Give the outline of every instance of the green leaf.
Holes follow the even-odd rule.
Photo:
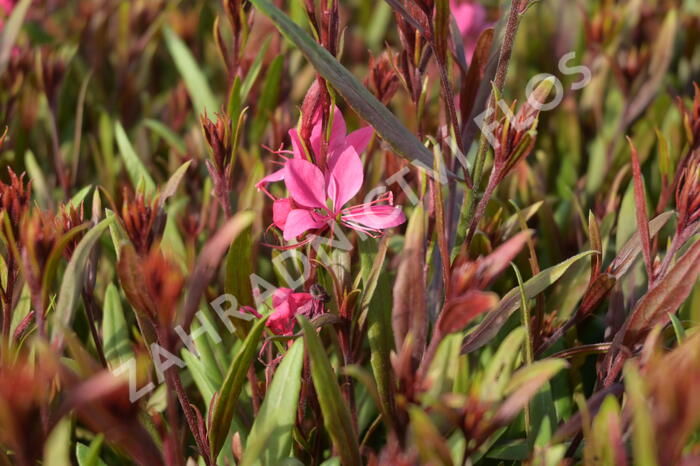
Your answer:
[[[42,207],[43,208],[47,208],[50,204],[52,200],[51,195],[45,176],[34,155],[30,149],[25,154],[25,166],[30,178],[32,181],[32,187],[35,192],[37,200]]]
[[[640,466],[657,466],[657,454],[656,437],[654,429],[652,416],[647,402],[646,385],[634,362],[630,361],[625,366],[623,371],[626,391],[632,408],[631,412],[633,417],[632,428],[632,445],[636,464]]]
[[[481,397],[485,400],[498,400],[502,395],[514,368],[516,359],[521,355],[521,348],[523,344],[525,336],[525,331],[523,327],[517,327],[505,337],[495,353],[486,366],[481,384]]]
[[[110,364],[114,367],[118,367],[132,357],[134,357],[129,340],[129,331],[124,314],[120,296],[117,287],[111,282],[107,287],[104,298],[103,311],[102,332],[105,357]]]
[[[274,465],[290,455],[292,447],[292,430],[296,421],[296,415],[301,384],[301,370],[303,365],[304,353],[303,340],[298,339],[291,347],[276,370],[273,378],[248,437],[245,450],[245,455],[242,465],[246,466],[255,464]]]
[[[71,466],[70,453],[72,426],[72,422],[70,417],[64,417],[53,429],[49,435],[44,446],[44,460],[43,464],[47,466]]]
[[[472,352],[486,344],[494,337],[513,312],[519,308],[521,303],[519,287],[516,287],[507,293],[496,308],[490,312],[487,316],[473,332],[468,335],[462,348],[462,352]],[[527,299],[532,299],[554,283],[577,261],[596,252],[586,251],[570,258],[554,266],[544,270],[524,283],[523,288]]]
[[[73,318],[75,309],[78,303],[83,284],[83,277],[86,264],[93,247],[99,239],[102,234],[112,222],[114,218],[107,218],[96,225],[88,232],[78,244],[65,271],[59,292],[55,311],[53,317],[52,339],[59,347],[62,343],[64,329],[69,328]]]
[[[311,365],[311,375],[317,394],[324,421],[324,426],[329,433],[334,445],[340,456],[342,464],[351,465],[362,465],[356,434],[353,429],[351,415],[346,401],[343,397],[334,372],[320,338],[312,324],[304,316],[297,316],[303,328],[304,337]]]
[[[187,149],[182,138],[161,122],[153,119],[145,119],[143,124],[159,136],[178,152],[182,154],[187,154]]]
[[[686,335],[685,330],[682,323],[675,314],[669,313],[668,315],[673,327],[676,337],[678,344],[682,343],[685,339]]]
[[[413,439],[413,443],[417,448],[423,464],[440,465],[450,466],[453,465],[451,454],[445,439],[428,415],[423,409],[417,406],[411,406],[409,409],[410,423]]]
[[[79,208],[80,204],[86,199],[93,187],[92,185],[88,185],[80,190],[70,199],[69,204],[75,207],[75,208]]]
[[[284,63],[284,55],[280,55],[275,58],[267,69],[265,81],[260,96],[255,105],[256,111],[255,117],[252,123],[251,132],[251,140],[256,141],[261,140],[264,132],[277,106],[279,95],[280,85]]]
[[[380,135],[391,145],[395,152],[404,157],[416,165],[431,172],[434,165],[432,153],[380,102],[345,68],[328,51],[322,47],[307,33],[268,0],[251,0],[251,3],[272,20],[283,35],[297,46],[320,74],[330,83],[355,111],[360,116],[371,124]]]
[[[176,192],[182,180],[190,166],[192,161],[190,160],[183,164],[173,173],[160,193],[160,196],[158,201],[161,208],[162,208],[168,198],[172,197]]]
[[[205,367],[201,360],[184,347],[181,352],[182,359],[186,363],[187,369],[190,374],[208,409],[210,408],[210,404],[216,392],[216,386],[212,380],[207,376]]]
[[[134,187],[138,187],[141,182],[145,185],[146,195],[150,196],[154,194],[156,189],[155,183],[148,172],[145,166],[137,154],[121,124],[118,120],[115,124],[115,133],[117,145],[126,167],[129,176]]]
[[[366,316],[367,326],[367,334],[370,350],[370,363],[381,402],[381,410],[387,425],[391,428],[394,418],[394,402],[395,380],[392,376],[393,372],[390,357],[391,352],[394,348],[393,332],[391,323],[392,301],[391,281],[383,266],[388,246],[388,239],[384,239],[378,247],[373,247],[375,242],[365,241],[359,243],[361,254],[368,262],[370,257],[374,258],[370,268],[368,264],[363,264],[363,273],[368,268],[367,277],[364,281],[363,294],[361,300],[362,315]]]
[[[239,94],[239,102],[244,103],[248,96],[260,73],[262,67],[263,61],[270,43],[271,37],[267,37],[251,65],[245,78],[241,84]]]
[[[267,318],[263,318],[257,321],[245,339],[238,353],[229,367],[226,376],[216,399],[209,429],[209,438],[212,458],[216,458],[224,443],[233,419],[234,408],[246,380],[246,376],[250,366],[256,354],[259,341],[264,330]]]
[[[253,274],[252,241],[252,224],[244,229],[234,241],[230,247],[226,257],[225,268],[225,291],[230,294],[236,297],[240,306],[255,306],[250,280],[250,276]]]
[[[606,465],[627,464],[626,458],[619,458],[618,454],[624,455],[625,449],[623,434],[622,430],[623,424],[620,413],[620,408],[617,400],[614,395],[608,395],[603,402],[597,414],[594,419],[589,433],[584,432],[587,436],[584,448],[584,464],[591,464],[593,463]]]
[[[218,110],[219,106],[208,84],[208,81],[198,64],[185,44],[168,26],[163,26],[163,34],[166,45],[184,82],[192,101],[198,115],[202,115],[207,111],[212,113]]]
[[[79,466],[106,466],[106,463],[100,459],[99,455],[104,439],[104,435],[99,433],[90,444],[89,447],[81,443],[76,443],[76,456]]]

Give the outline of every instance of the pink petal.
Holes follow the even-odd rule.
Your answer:
[[[283,287],[281,287],[274,290],[272,298],[272,304],[274,308],[276,308],[285,302],[289,300],[290,296],[293,294],[293,290]]]
[[[274,312],[271,313],[266,325],[276,334],[280,335],[284,335],[292,333],[294,326],[294,313],[288,301],[285,301],[276,306]]]
[[[284,179],[285,172],[283,167],[282,169],[276,171],[266,176],[256,183],[255,187],[259,190],[266,185],[270,183],[280,181]]]
[[[289,213],[292,209],[291,199],[287,198],[275,200],[273,204],[273,224],[277,227],[283,230],[285,226]]]
[[[292,150],[294,158],[303,159],[307,159],[303,144],[299,136],[298,132],[296,128],[289,130],[288,134],[289,134],[292,144]]]
[[[326,208],[325,179],[323,173],[314,165],[306,160],[298,159],[289,159],[285,165],[285,174],[284,178],[285,184],[293,200],[298,204],[305,207],[314,208]]]
[[[374,129],[370,126],[368,126],[357,130],[349,134],[346,139],[346,144],[354,147],[354,148],[358,155],[362,154],[366,149],[373,135]]]
[[[344,118],[340,110],[336,106],[334,109],[334,117],[328,146],[330,151],[333,148],[344,145],[347,130]],[[317,156],[319,156],[321,149],[321,144],[324,136],[320,114],[317,123],[313,126],[310,138],[313,152]]]
[[[480,3],[472,1],[460,1],[450,0],[450,7],[463,40],[466,61],[470,64],[475,48],[477,39],[482,31],[489,25],[486,19],[486,10]]]
[[[342,219],[346,222],[352,222],[371,229],[379,230],[394,227],[403,224],[406,220],[405,216],[400,207],[387,205],[376,205],[374,206],[358,206],[345,210],[342,215]]]
[[[328,196],[333,202],[334,208],[337,213],[347,202],[355,196],[362,186],[363,180],[363,165],[356,151],[352,146],[348,146],[341,152],[336,152],[331,155],[328,160],[328,170],[329,174],[327,190]]]
[[[285,241],[290,241],[309,230],[317,229],[323,226],[324,222],[314,219],[311,210],[301,209],[294,209],[289,212],[283,232],[283,237]]]

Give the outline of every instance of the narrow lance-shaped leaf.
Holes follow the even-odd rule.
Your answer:
[[[626,273],[638,255],[641,249],[641,238],[638,230],[624,245],[619,251],[618,254],[609,267],[610,272],[618,279]],[[663,227],[670,219],[674,214],[673,210],[660,214],[649,222],[649,232],[650,238],[654,238]]]
[[[255,464],[270,465],[277,464],[289,456],[292,446],[292,432],[296,419],[296,415],[301,384],[301,371],[303,364],[304,348],[303,339],[298,339],[291,347],[276,370],[273,378],[249,435],[245,450],[245,455],[242,465],[246,466]]]
[[[209,428],[209,439],[212,458],[216,458],[223,445],[230,428],[234,412],[234,408],[243,387],[251,363],[256,355],[259,341],[264,330],[267,318],[263,318],[257,321],[244,341],[238,353],[230,365],[215,402],[212,408],[213,412]]]
[[[624,377],[626,390],[632,409],[633,420],[632,435],[632,443],[634,456],[637,464],[641,466],[657,466],[657,448],[652,417],[647,400],[646,385],[634,362],[630,361],[624,366]]]
[[[118,367],[123,363],[133,356],[129,341],[129,331],[123,311],[118,289],[113,283],[109,283],[105,293],[103,306],[104,312],[102,324],[102,331],[105,357],[114,367]]]
[[[650,283],[654,282],[653,266],[651,255],[651,244],[647,214],[647,206],[643,180],[637,150],[629,136],[627,139],[631,149],[633,180],[637,225],[639,229],[641,245],[647,273],[648,279]]]
[[[413,355],[418,360],[423,352],[427,337],[427,309],[424,273],[425,257],[424,245],[426,232],[426,221],[423,206],[418,206],[414,211],[408,223],[404,248],[393,289],[393,300],[392,323],[397,351],[400,351],[408,335],[412,335],[413,349]]]
[[[351,465],[362,465],[356,436],[347,404],[341,393],[336,376],[331,365],[327,354],[315,329],[307,319],[302,316],[297,316],[303,329],[307,350],[311,364],[311,374],[323,416],[325,428],[329,433],[335,447],[340,455],[342,464]]]
[[[136,187],[143,183],[145,187],[145,194],[149,196],[155,193],[156,185],[143,163],[137,154],[128,137],[121,123],[117,121],[115,124],[115,131],[116,141],[130,179],[134,187]]]
[[[160,207],[163,208],[166,200],[173,196],[176,192],[180,184],[191,164],[191,160],[181,165],[171,176],[168,180],[166,184],[160,193],[158,202]]]
[[[520,296],[518,288],[514,288],[505,295],[495,310],[489,313],[486,317],[472,333],[468,335],[461,351],[468,353],[474,351],[487,343],[495,336],[511,314],[520,307]],[[554,266],[544,270],[524,283],[523,287],[527,298],[532,299],[555,282],[577,261],[593,253],[593,251],[586,251],[568,259]]]
[[[682,257],[657,284],[642,297],[629,317],[629,324],[623,343],[629,347],[635,343],[640,342],[655,325],[668,322],[668,314],[676,311],[690,294],[696,281],[700,275],[700,241],[696,241]]]
[[[252,212],[239,212],[220,228],[217,232],[205,245],[200,254],[192,274],[193,279],[190,284],[183,308],[182,320],[184,329],[188,330],[196,312],[201,298],[207,285],[214,275],[224,255],[232,243],[252,222],[254,218]]]
[[[89,231],[86,234],[77,246],[66,269],[61,285],[53,318],[52,340],[60,347],[62,345],[64,329],[68,328],[71,324],[83,284],[83,278],[86,264],[93,247],[113,220],[113,218],[107,218],[99,223]]]
[[[202,72],[198,64],[185,44],[168,26],[163,26],[163,34],[166,45],[184,82],[196,110],[199,115],[205,114],[205,110],[212,112],[216,110],[219,106],[208,84],[208,81]]]

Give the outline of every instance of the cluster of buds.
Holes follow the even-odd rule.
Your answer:
[[[231,119],[224,110],[216,113],[216,122],[211,121],[206,114],[201,116],[201,124],[204,136],[211,153],[211,160],[206,160],[206,165],[209,173],[213,181],[214,190],[215,194],[229,218],[232,213],[232,208],[230,198],[230,192],[232,188],[234,161],[233,156]]]
[[[398,57],[398,69],[401,74],[401,80],[415,106],[419,101],[423,91],[424,79],[430,56],[430,47],[425,33],[430,30],[430,19],[425,9],[412,2],[407,2],[405,6],[411,20],[398,12],[395,13],[402,49]]]
[[[63,232],[68,232],[85,223],[84,210],[84,205],[82,201],[78,207],[77,207],[71,203],[61,206],[56,221]],[[84,231],[81,231],[72,236],[67,243],[63,253],[65,258],[68,259],[72,256],[73,252],[84,235]]]
[[[700,219],[700,149],[696,149],[687,159],[681,170],[676,188],[675,199],[678,212],[678,231],[689,229],[694,229]]]
[[[226,45],[219,26],[219,20],[218,16],[214,26],[214,39],[221,55],[231,78],[239,68],[241,57],[241,53],[251,25],[250,20],[247,10],[251,4],[242,0],[222,0],[223,8],[231,30],[232,40],[229,40],[233,49],[229,51]]]
[[[143,192],[132,193],[125,187],[123,191],[123,201],[120,218],[122,224],[137,253],[143,257],[150,251],[153,244],[162,236],[165,226],[165,213],[161,205],[157,196],[149,202]]]
[[[34,208],[31,212],[22,219],[20,231],[20,243],[22,246],[22,253],[25,266],[31,287],[31,282],[35,280],[40,280],[45,265],[50,255],[58,241],[64,232],[61,224],[52,212]],[[40,287],[40,282],[36,284]]]
[[[314,4],[314,0],[304,0],[304,5],[309,19],[316,35],[320,41],[320,44],[333,55],[337,55],[339,43],[340,28],[339,25],[339,0],[320,1],[320,13],[319,11],[320,22],[316,17],[316,9]]]
[[[554,78],[550,77],[544,80],[529,94],[526,102],[514,114],[515,101],[509,108],[503,100],[498,99],[498,93],[496,93],[500,113],[491,124],[484,126],[482,121],[481,128],[492,147],[494,152],[494,166],[492,174],[493,182],[499,184],[518,162],[526,158],[534,148],[536,138],[539,113],[544,108],[545,102],[555,83]],[[486,117],[496,110],[490,109],[486,113]]]
[[[497,187],[519,162],[525,159],[534,148],[537,132],[538,118],[541,110],[546,108],[545,102],[556,82],[554,77],[550,77],[540,82],[534,90],[529,94],[525,103],[514,114],[515,102],[509,107],[500,97],[499,93],[494,88],[494,97],[501,114],[495,114],[496,110],[490,106],[482,114],[477,117],[477,124],[493,149],[494,155],[493,167],[488,182],[481,199],[478,204],[470,226],[466,244],[470,243],[478,225],[482,218],[491,197]],[[550,101],[546,106],[552,106]]]
[[[6,229],[6,224],[2,226],[3,233],[7,238],[10,233],[13,239],[17,239],[19,235],[19,228],[21,220],[29,210],[31,193],[31,181],[24,183],[25,174],[23,173],[18,177],[14,171],[8,167],[8,171],[11,183],[7,184],[0,182],[0,210],[7,215],[9,223],[9,230]]]
[[[370,55],[369,68],[369,73],[365,81],[365,86],[369,88],[373,93],[384,105],[388,104],[398,89],[399,81],[395,71],[395,66],[393,63],[393,57],[385,52],[377,59]]]

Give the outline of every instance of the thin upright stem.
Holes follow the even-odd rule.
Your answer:
[[[503,90],[514,43],[518,28],[521,6],[525,0],[513,0],[505,28],[505,33],[499,56],[491,93],[486,108],[495,110],[487,114],[484,124],[487,128],[495,120],[496,95],[495,90],[499,93]],[[467,236],[467,226],[472,230],[475,203],[479,196],[480,182],[489,145],[486,133],[482,132],[479,141],[479,145],[471,178],[473,183],[472,189],[466,194],[458,229],[458,234],[453,253],[461,247],[461,243]],[[469,238],[473,237],[474,232],[470,231]]]

